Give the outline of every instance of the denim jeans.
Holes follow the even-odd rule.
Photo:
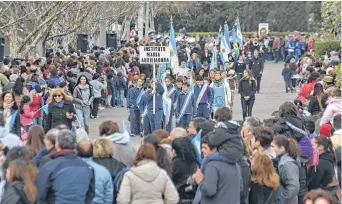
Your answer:
[[[278,50],[279,51],[274,51],[275,62],[278,63],[280,55],[280,51]]]
[[[290,88],[291,91],[293,91],[292,80],[291,78],[286,78],[284,77],[285,86],[286,94]]]
[[[113,107],[117,106],[117,91],[118,90],[114,89],[112,91],[111,106]]]
[[[124,102],[124,90],[118,90],[117,93],[117,105],[119,106],[123,106]]]
[[[80,109],[76,108],[75,110],[76,112],[77,118],[81,126],[85,128],[85,126],[89,126],[90,113],[91,111],[90,106],[85,106]],[[78,126],[78,123],[77,124]]]
[[[285,61],[286,56],[285,53],[285,49],[286,48],[282,47],[280,49],[280,55],[281,61]]]
[[[111,106],[112,96],[113,95],[107,95],[106,102],[106,106]]]

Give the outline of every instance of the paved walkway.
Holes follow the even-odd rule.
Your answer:
[[[280,63],[276,64],[272,62],[266,62],[265,65],[264,74],[261,83],[261,87],[260,94],[256,94],[256,101],[254,105],[253,112],[253,116],[257,117],[262,120],[271,116],[272,112],[276,111],[283,102],[288,101],[294,101],[294,95],[289,93],[285,93],[285,89],[283,79],[281,75],[283,64]],[[110,108],[102,111],[99,113],[100,118],[96,119],[91,119],[90,124],[90,138],[93,139],[98,137],[98,128],[101,122],[108,120],[113,120],[122,123],[124,120],[129,129],[128,114],[126,108]],[[236,94],[235,97],[235,104],[233,110],[233,119],[242,120],[242,110],[241,106],[240,95]]]

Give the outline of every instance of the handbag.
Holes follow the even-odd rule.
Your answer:
[[[78,127],[77,129],[75,125],[76,132],[75,130],[76,135],[76,139],[77,143],[83,140],[85,140],[89,141],[89,137],[83,126],[81,124],[77,116],[78,115],[75,115],[76,119],[76,120],[78,123]]]

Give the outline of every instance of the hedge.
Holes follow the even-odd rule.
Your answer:
[[[315,50],[315,56],[318,58],[326,54],[324,53],[328,52],[328,54],[332,51],[336,51],[340,53],[341,53],[341,41],[337,40],[332,40],[328,41],[316,41],[314,46]]]
[[[202,37],[207,37],[209,35],[213,37],[217,37],[217,32],[189,32],[186,34],[192,37],[196,37],[198,35],[199,37],[204,36]],[[293,34],[293,32],[270,32],[269,35],[272,36],[283,36],[291,34]],[[254,35],[259,33],[257,32],[243,32],[243,34],[248,36],[250,35]],[[176,35],[179,35],[179,33],[176,33]],[[305,33],[311,33],[309,32],[304,32]],[[300,33],[304,33],[302,32],[300,32]]]

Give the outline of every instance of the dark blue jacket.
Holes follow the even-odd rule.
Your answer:
[[[135,87],[130,88],[128,94],[127,98],[128,100],[127,99],[128,105],[127,103],[127,108],[133,108],[138,111],[140,102],[138,103],[137,99],[140,94],[142,90],[143,92],[143,88],[139,88],[134,86]],[[143,98],[142,96],[140,101],[141,101]]]
[[[204,94],[199,103],[202,104],[200,103],[204,103],[208,104],[206,103],[212,104],[213,100],[213,96],[210,90],[210,88],[208,85],[207,87]],[[204,85],[201,86],[201,87],[196,84],[194,87],[194,91],[195,103],[197,102],[199,95],[201,92],[202,88]]]
[[[37,181],[37,185],[38,195],[37,199],[39,204],[52,204],[50,203],[62,204],[66,203],[71,204],[90,204],[95,194],[95,181],[93,168],[77,157],[77,155],[71,150],[62,150],[62,151],[53,153],[51,156],[52,160],[47,163],[40,169]]]
[[[124,80],[123,76],[118,76],[117,86],[118,90],[123,90],[127,89],[127,85],[125,80]]]
[[[141,112],[141,114],[144,110],[145,106],[147,106],[148,111],[153,111],[153,98],[152,89],[147,91],[146,91],[141,100],[139,108]],[[162,110],[163,108],[162,99],[162,95],[163,95],[165,90],[164,89],[160,82],[156,82],[156,96],[155,103],[156,101],[155,108],[157,110]]]
[[[290,68],[286,67],[284,68],[283,68],[282,72],[282,76],[286,79],[290,79],[292,74],[292,70]]]
[[[186,93],[182,92],[178,95],[177,101],[176,116],[178,117],[180,114],[183,107],[184,106],[185,106],[185,102],[187,97],[190,92]],[[196,111],[196,103],[195,98],[193,93],[188,104],[185,108],[184,115],[188,114],[195,115]]]

